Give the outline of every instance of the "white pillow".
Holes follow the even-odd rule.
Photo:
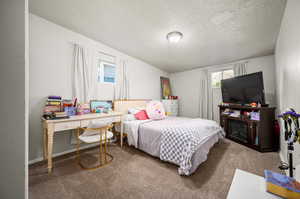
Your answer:
[[[100,128],[111,125],[112,124],[112,120],[110,118],[109,120],[97,121],[90,121],[87,127],[88,128]],[[83,134],[81,135],[84,136],[90,136],[94,135],[99,134],[99,131],[93,130],[85,130]]]
[[[134,114],[133,115],[139,112],[144,109],[146,108],[138,107],[134,107],[136,108],[132,108],[128,109],[128,113],[130,114]]]
[[[148,103],[146,109],[147,114],[150,119],[157,120],[165,119],[166,118],[165,111],[163,105],[160,101],[152,101]]]
[[[123,116],[123,121],[131,121],[136,120],[135,116],[133,115],[135,114],[127,114]]]

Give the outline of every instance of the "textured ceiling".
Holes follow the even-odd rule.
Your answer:
[[[286,1],[284,0],[161,0],[44,0],[30,0],[30,11],[35,14],[94,39],[134,57],[138,58],[169,72],[181,71],[203,66],[218,64],[258,56],[267,55],[273,53]],[[185,35],[178,44],[169,44],[166,39],[166,33],[177,29]]]

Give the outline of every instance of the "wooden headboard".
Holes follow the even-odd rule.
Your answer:
[[[152,100],[146,99],[131,99],[129,100],[115,100],[113,103],[114,111],[118,112],[122,112],[122,113],[126,114],[128,113],[128,109],[132,108],[141,107],[145,107],[146,109],[146,104]]]

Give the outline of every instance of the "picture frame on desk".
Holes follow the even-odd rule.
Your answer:
[[[110,110],[112,110],[113,102],[112,100],[91,100],[90,103],[90,109],[91,113],[99,113],[106,112],[106,113]]]

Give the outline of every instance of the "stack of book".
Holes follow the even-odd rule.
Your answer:
[[[233,111],[233,110],[227,108],[221,113],[224,115],[229,115],[234,112]]]
[[[59,119],[68,118],[68,116],[66,112],[54,112],[54,117],[55,119]]]
[[[79,104],[77,110],[77,114],[80,115],[86,114],[90,113],[90,104]]]
[[[60,111],[61,107],[62,100],[61,96],[48,96],[48,97],[46,104],[46,108],[47,106],[51,106],[54,107],[52,106],[59,108]]]
[[[61,112],[62,110],[62,97],[60,96],[48,96],[46,103],[46,104],[43,111],[43,115],[45,119],[57,119],[66,118],[68,117],[66,113],[65,112]]]
[[[53,114],[55,112],[60,112],[61,110],[61,97],[59,96],[48,96],[43,112],[43,116],[47,119],[53,118],[54,117]]]
[[[239,117],[240,117],[241,112],[238,110],[233,110],[229,115],[229,116],[238,118]]]

